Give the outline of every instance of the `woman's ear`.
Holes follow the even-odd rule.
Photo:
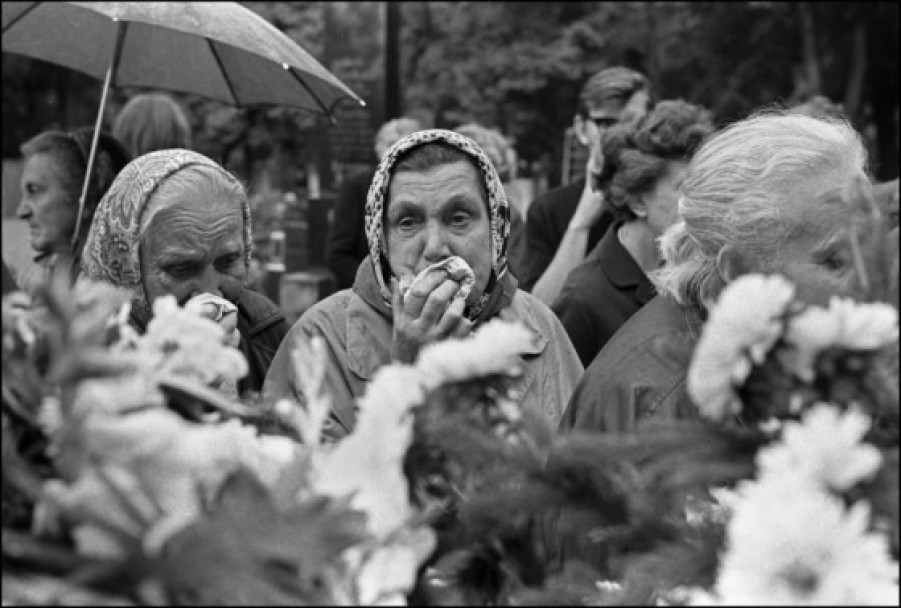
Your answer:
[[[740,276],[762,271],[763,267],[760,259],[754,254],[744,249],[739,245],[729,244],[722,248],[718,254],[716,262],[718,271],[724,282],[729,283],[733,281]]]
[[[640,219],[643,219],[647,217],[647,208],[643,200],[639,199],[628,202],[628,208],[634,215]]]

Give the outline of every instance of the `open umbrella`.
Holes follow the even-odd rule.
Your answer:
[[[104,80],[101,99],[76,225],[80,222],[109,87],[144,87],[192,93],[240,107],[261,104],[283,105],[326,114],[331,120],[333,107],[344,98],[366,105],[360,98],[289,37],[249,9],[231,2],[2,2],[2,50],[58,64]]]

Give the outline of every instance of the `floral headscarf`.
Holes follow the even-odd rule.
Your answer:
[[[166,179],[187,167],[202,165],[216,169],[225,181],[240,185],[237,179],[211,159],[192,151],[183,149],[167,149],[146,154],[131,161],[119,174],[99,204],[83,251],[82,268],[88,278],[107,282],[133,291],[133,311],[149,319],[150,305],[145,294],[141,271],[140,248],[142,217],[153,195]],[[245,263],[250,261],[252,242],[250,211],[249,205],[245,198],[241,203],[244,222]]]
[[[385,253],[382,248],[383,214],[388,187],[398,158],[410,150],[428,143],[441,142],[448,144],[466,153],[475,161],[487,192],[492,246],[492,274],[485,292],[479,302],[465,315],[472,320],[476,320],[487,307],[495,292],[504,287],[510,292],[515,286],[515,280],[507,270],[506,252],[510,231],[510,217],[509,206],[501,181],[485,152],[471,139],[453,131],[434,129],[415,132],[397,141],[383,156],[369,189],[366,204],[365,227],[369,248],[371,263],[382,295],[387,305],[391,305],[391,290],[383,272],[382,259]]]

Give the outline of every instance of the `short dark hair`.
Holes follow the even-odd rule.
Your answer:
[[[659,102],[652,111],[633,124],[618,124],[605,133],[602,139],[605,159],[601,180],[604,185],[605,205],[617,219],[630,219],[635,217],[629,205],[640,201],[641,196],[649,191],[665,172],[668,160],[689,160],[705,138],[715,130],[711,113],[703,107],[687,103],[680,99]]]
[[[587,117],[591,108],[599,105],[608,100],[620,100],[625,104],[636,92],[644,90],[650,93],[650,85],[646,76],[632,69],[623,67],[611,67],[600,71],[591,76],[580,91],[577,113],[583,117]]]

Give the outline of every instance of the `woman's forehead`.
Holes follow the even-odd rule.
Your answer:
[[[397,201],[424,204],[428,201],[437,201],[454,196],[465,195],[474,197],[478,200],[482,199],[480,176],[475,168],[468,162],[462,161],[436,166],[423,171],[414,171],[404,170],[393,175],[388,188],[387,204]]]

